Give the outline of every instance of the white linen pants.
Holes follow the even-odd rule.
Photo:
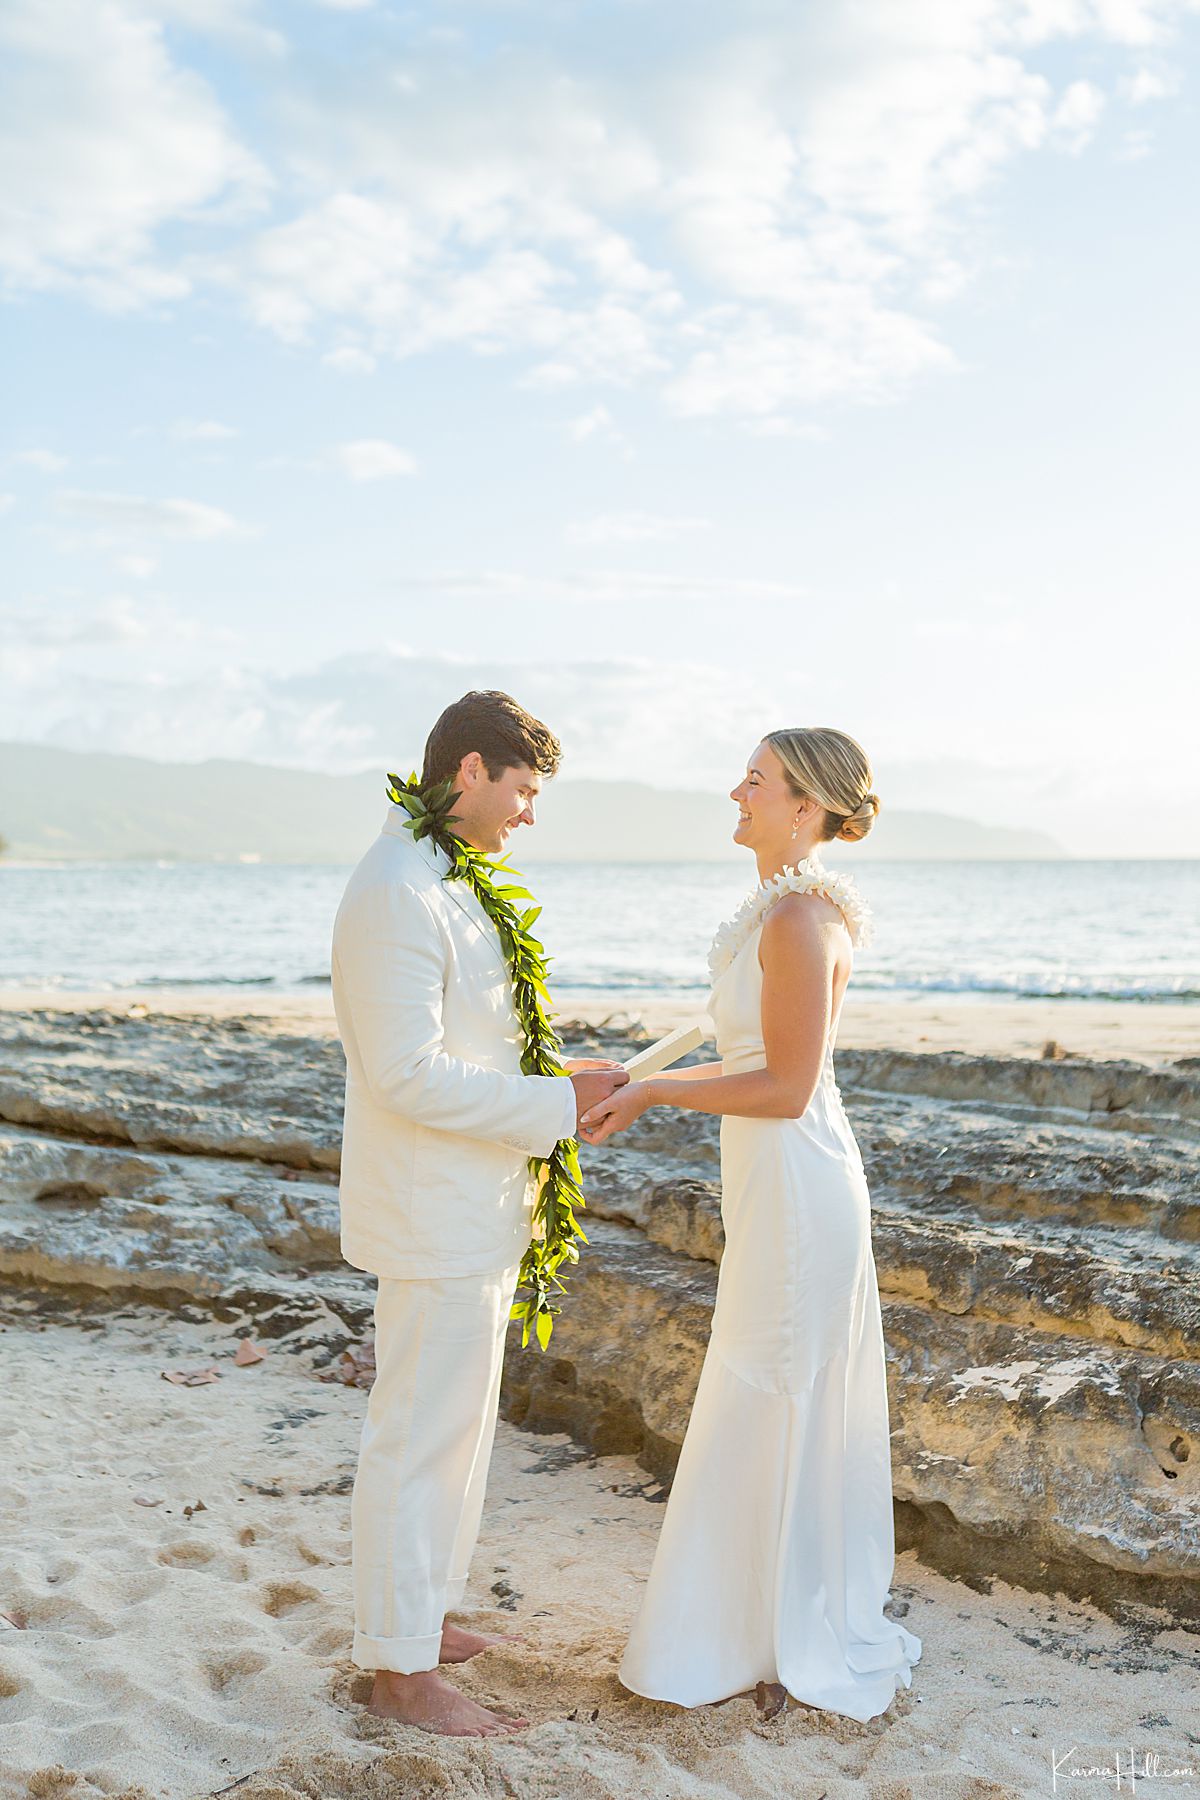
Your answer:
[[[353,1661],[361,1667],[411,1673],[437,1667],[444,1614],[461,1600],[479,1528],[496,1421],[505,1334],[519,1265],[492,1274],[421,1280],[379,1279],[375,1310],[377,1375],[369,1396],[351,1508],[355,1613]]]

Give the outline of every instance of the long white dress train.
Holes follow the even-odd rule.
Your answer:
[[[800,1119],[721,1119],[722,1212],[725,1238],[711,1337],[647,1587],[619,1670],[622,1684],[643,1696],[695,1707],[777,1681],[796,1699],[864,1722],[885,1710],[921,1655],[921,1640],[884,1614],[894,1567],[890,1439],[883,1338],[865,1173],[833,1073],[834,1018],[815,1095]],[[766,911],[783,893],[821,891],[840,907],[854,943],[864,941],[869,913],[846,875],[826,870],[814,856],[758,888],[713,943],[710,1009],[725,1073],[762,1068],[760,929]]]

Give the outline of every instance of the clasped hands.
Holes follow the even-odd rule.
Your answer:
[[[616,1132],[625,1129],[639,1117],[649,1103],[649,1082],[632,1082],[620,1063],[601,1059],[568,1062],[565,1067],[575,1086],[578,1112],[577,1134],[584,1141],[595,1146]]]

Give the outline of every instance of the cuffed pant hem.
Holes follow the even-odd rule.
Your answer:
[[[408,1638],[370,1638],[356,1630],[353,1638],[352,1659],[358,1667],[408,1674],[432,1670],[438,1666],[441,1637],[441,1632],[429,1636]]]

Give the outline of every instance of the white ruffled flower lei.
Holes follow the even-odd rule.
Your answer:
[[[794,866],[787,867],[749,894],[732,917],[720,926],[713,940],[708,959],[710,975],[714,980],[727,969],[746,940],[775,902],[785,894],[820,892],[832,901],[842,913],[855,946],[862,947],[870,943],[872,934],[872,911],[859,893],[851,877],[843,871],[828,871],[815,856],[809,856]]]

